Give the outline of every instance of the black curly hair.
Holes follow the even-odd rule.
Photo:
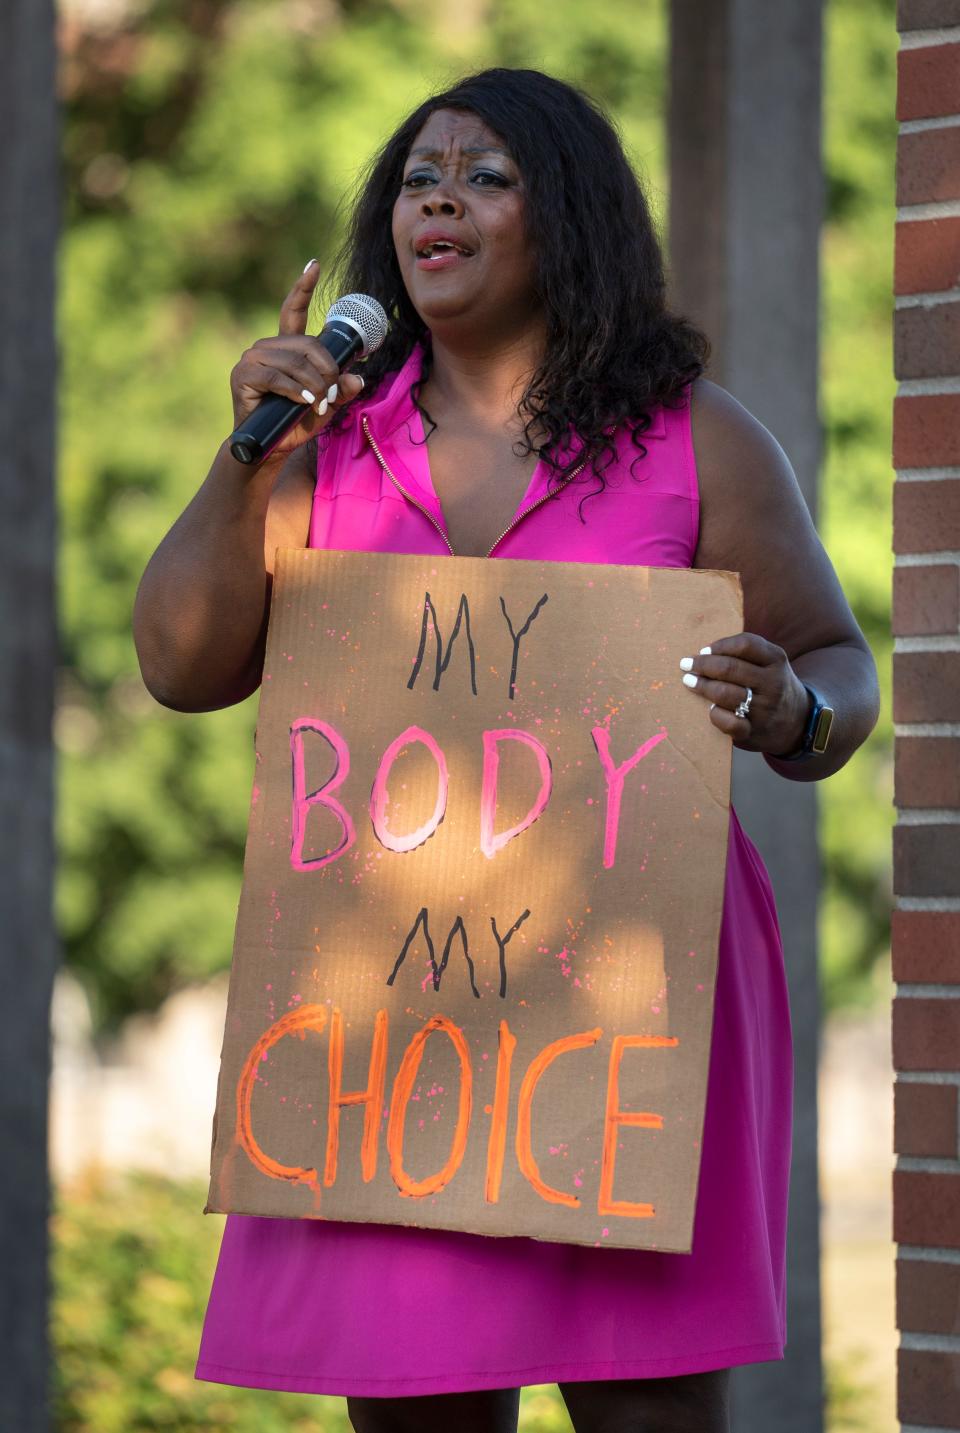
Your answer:
[[[538,452],[559,479],[580,462],[603,484],[603,471],[616,458],[613,429],[629,422],[640,457],[651,406],[676,404],[685,385],[703,373],[709,353],[709,339],[690,322],[666,309],[663,257],[644,192],[628,161],[614,127],[595,102],[574,87],[533,69],[493,68],[474,74],[429,98],[410,114],[371,162],[354,205],[347,237],[333,270],[342,292],[370,293],[381,300],[392,322],[385,344],[363,365],[367,393],[374,393],[386,374],[400,368],[418,341],[425,346],[424,379],[430,371],[429,333],[406,293],[392,239],[392,212],[411,145],[433,111],[450,108],[475,113],[502,139],[519,168],[525,190],[525,221],[537,258],[537,289],[546,319],[546,350],[517,407],[525,428],[518,452]],[[563,457],[562,444],[572,426],[585,447],[575,458]]]

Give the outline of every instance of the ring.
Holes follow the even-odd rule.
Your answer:
[[[753,695],[752,689],[747,686],[745,699],[739,704],[735,710],[735,715],[742,718],[748,718]]]

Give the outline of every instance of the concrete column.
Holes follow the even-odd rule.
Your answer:
[[[819,0],[672,0],[669,121],[670,171],[669,253],[672,303],[707,330],[715,349],[709,376],[730,391],[773,432],[789,456],[814,516],[821,440],[817,403],[818,355],[818,244],[823,205],[821,154],[821,10]],[[788,1263],[788,1349],[784,1364],[755,1365],[735,1375],[734,1411],[736,1433],[815,1433],[822,1428],[822,1402],[816,1094],[819,1011],[815,920],[819,879],[815,787],[779,779],[758,756],[735,753],[734,802],[746,829],[760,849],[773,881],[782,925],[794,1024],[796,1084],[794,1149]]]
[[[51,910],[53,858],[51,726],[55,664],[53,435],[56,418],[53,295],[59,181],[54,71],[54,12],[52,0],[5,0],[0,7],[0,271],[0,651],[0,912],[0,1131],[5,1149],[0,1187],[0,1428],[26,1433],[44,1433],[49,1428],[47,1326],[47,1085],[49,1061],[49,1007],[56,952]]]

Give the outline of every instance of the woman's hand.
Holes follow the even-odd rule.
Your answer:
[[[800,747],[810,708],[810,698],[804,685],[794,671],[784,650],[758,635],[746,632],[717,640],[695,657],[683,657],[680,662],[683,684],[710,703],[709,718],[716,727],[732,738],[735,746],[776,756],[790,755]],[[746,703],[749,689],[749,715],[737,715],[737,708]]]
[[[281,307],[278,336],[256,340],[245,352],[231,373],[230,381],[234,412],[234,429],[239,428],[267,392],[279,394],[304,405],[304,417],[271,449],[270,458],[280,458],[299,447],[326,425],[335,410],[353,399],[363,390],[363,378],[351,373],[340,374],[332,359],[317,337],[307,336],[305,331],[310,302],[320,273],[318,261],[311,260],[288,294]]]

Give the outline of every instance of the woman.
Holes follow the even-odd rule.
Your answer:
[[[787,459],[771,435],[727,393],[703,377],[707,340],[665,307],[662,263],[646,202],[609,123],[576,91],[534,71],[489,70],[422,104],[383,148],[359,200],[343,266],[343,288],[375,294],[392,315],[390,337],[360,377],[339,374],[305,323],[319,268],[312,260],[282,305],[279,335],[256,341],[232,371],[236,424],[270,391],[301,400],[304,418],[258,468],[241,467],[223,446],[202,486],[150,561],[138,595],[134,626],[145,681],[158,700],[181,711],[204,711],[242,700],[260,683],[274,551],[284,545],[735,569],[743,576],[746,631],[720,634],[702,654],[678,653],[677,679],[713,725],[791,780],[819,780],[841,767],[870,732],[878,712],[875,666],[811,522]],[[197,1376],[234,1384],[344,1394],[356,1430],[515,1429],[519,1384],[558,1381],[578,1433],[618,1430],[726,1430],[729,1367],[783,1356],[785,1246],[792,1065],[782,957],[766,872],[732,815],[698,1204],[691,1255],[611,1250],[396,1227],[229,1216],[206,1321]],[[824,704],[836,713],[826,752],[811,753],[811,719]]]

